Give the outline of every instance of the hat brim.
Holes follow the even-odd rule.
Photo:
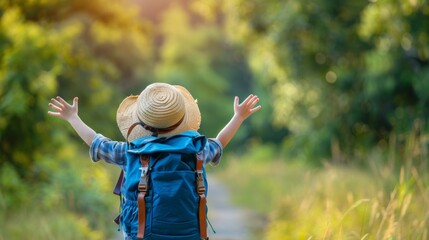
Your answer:
[[[116,118],[117,124],[121,133],[126,141],[131,141],[143,137],[153,134],[139,125],[133,128],[129,136],[127,136],[129,128],[135,123],[141,122],[140,121],[137,116],[137,102],[138,96],[129,96],[122,101],[118,108]],[[201,120],[201,116],[198,105],[196,101],[187,89],[183,87],[178,85],[173,85],[182,95],[185,102],[185,114],[184,118],[182,122],[178,127],[167,133],[159,134],[159,136],[169,136],[177,134],[186,131],[193,130],[197,131],[200,127]]]

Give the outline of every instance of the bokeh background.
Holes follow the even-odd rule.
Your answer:
[[[197,100],[202,114],[201,133],[213,138],[233,114],[233,96],[243,98],[252,93],[259,95],[262,109],[245,122],[225,152],[221,166],[208,169],[211,174],[225,182],[232,192],[234,204],[253,210],[257,227],[252,229],[255,239],[429,239],[428,119],[429,115],[429,4],[427,0],[371,0],[367,1],[293,0],[0,0],[0,239],[85,239],[92,240],[113,238],[117,227],[111,223],[118,211],[119,201],[111,192],[120,169],[114,166],[90,162],[87,147],[68,124],[47,114],[50,98],[60,95],[70,102],[75,95],[80,98],[79,113],[82,119],[95,130],[113,139],[122,139],[115,122],[116,110],[123,97],[139,94],[149,83],[161,81],[186,86]]]

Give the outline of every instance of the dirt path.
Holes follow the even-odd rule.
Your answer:
[[[247,221],[249,214],[249,212],[232,204],[229,192],[225,185],[218,180],[216,176],[210,175],[208,176],[209,188],[208,199],[209,215],[209,219],[216,233],[212,232],[209,226],[209,232],[210,240],[238,240],[251,239],[249,226]]]

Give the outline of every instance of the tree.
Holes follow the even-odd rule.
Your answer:
[[[151,57],[151,49],[149,27],[138,18],[138,13],[126,5],[126,1],[116,1],[111,4],[106,4],[102,1],[62,0],[34,1],[9,1],[5,0],[0,2],[1,19],[0,40],[1,63],[0,94],[0,167],[7,162],[17,169],[21,177],[34,175],[34,165],[37,159],[43,158],[45,151],[55,151],[57,143],[52,139],[56,134],[55,121],[46,117],[47,105],[50,98],[59,95],[69,99],[74,96],[79,96],[84,103],[80,109],[84,114],[87,122],[105,135],[119,138],[119,131],[111,124],[115,122],[115,107],[125,95],[129,95],[129,90],[141,82],[142,70],[146,68],[145,64]]]
[[[77,32],[72,28],[66,28],[61,31],[54,31],[43,28],[33,23],[25,22],[21,12],[18,8],[11,8],[4,11],[1,20],[1,55],[0,98],[0,151],[0,166],[7,162],[17,168],[21,176],[30,175],[27,169],[31,169],[35,160],[41,153],[49,140],[48,127],[46,116],[46,100],[55,93],[57,86],[56,78],[63,70],[63,54],[70,50],[63,44],[71,41]]]
[[[215,136],[227,122],[233,114],[232,110],[233,97],[237,95],[243,98],[253,90],[253,80],[241,49],[237,46],[232,44],[223,38],[222,27],[217,20],[211,18],[203,14],[216,15],[216,9],[207,11],[203,13],[191,4],[196,2],[191,0],[187,8],[177,5],[173,5],[164,11],[160,21],[159,33],[161,40],[159,51],[159,59],[156,63],[155,75],[158,80],[186,86],[197,100],[202,114],[201,132],[208,136]],[[235,137],[236,142],[243,142],[249,132],[243,131],[244,135]]]
[[[355,1],[343,1],[341,4],[326,0],[314,1],[261,1],[257,0],[249,1],[236,0],[225,2],[225,8],[228,13],[228,25],[238,41],[247,46],[254,71],[263,76],[262,80],[274,93],[275,123],[287,126],[293,132],[301,151],[306,148],[316,156],[330,156],[332,147],[336,146],[349,153],[353,153],[355,147],[361,145],[365,146],[386,140],[391,132],[400,131],[410,131],[414,118],[427,118],[427,110],[423,107],[427,102],[428,86],[421,81],[427,77],[428,69],[424,63],[428,60],[427,50],[428,46],[427,30],[428,18],[427,3],[420,1],[403,3],[387,0],[370,3]],[[414,66],[417,62],[419,70]]]

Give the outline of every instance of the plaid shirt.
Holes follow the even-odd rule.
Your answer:
[[[113,141],[107,138],[100,134],[97,134],[94,138],[90,147],[90,156],[92,161],[96,162],[100,160],[103,160],[108,163],[118,165],[123,169],[126,164],[126,154],[128,150],[128,146],[127,142]],[[203,150],[198,154],[202,155],[204,160],[204,164],[210,163],[212,166],[216,166],[220,162],[223,151],[221,143],[216,139],[209,138]]]

